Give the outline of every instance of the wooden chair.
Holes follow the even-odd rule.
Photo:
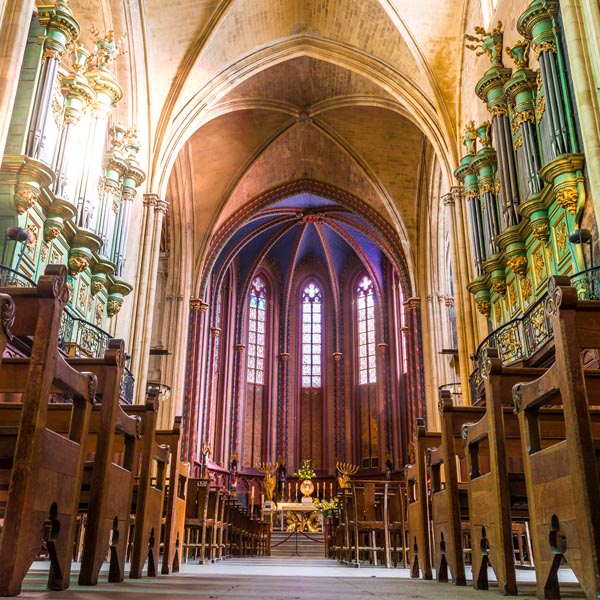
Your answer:
[[[430,501],[427,487],[427,469],[426,465],[428,449],[440,447],[441,443],[441,434],[437,432],[427,432],[422,419],[417,419],[413,444],[414,450],[414,463],[405,466],[405,477],[407,489],[407,520],[410,572],[412,578],[418,578],[420,572],[423,579],[428,580],[432,579],[430,511]]]
[[[173,572],[179,572],[181,557],[181,551],[184,539],[187,482],[189,477],[189,464],[181,461],[181,426],[182,418],[177,416],[172,430],[160,430],[156,432],[155,438],[157,443],[169,448],[170,462],[167,490],[164,507],[164,520],[163,551],[161,573],[166,574]]]
[[[488,589],[488,566],[492,567],[504,593],[514,595],[518,593],[513,544],[513,521],[522,521],[528,519],[527,498],[523,468],[522,447],[518,421],[513,411],[512,398],[512,388],[517,382],[534,380],[543,373],[545,369],[527,369],[511,367],[503,367],[495,349],[488,349],[484,361],[483,378],[485,394],[485,413],[478,422],[462,426],[469,479],[468,489],[473,585],[476,589]]]
[[[212,526],[212,518],[208,518],[208,510],[210,491],[210,481],[205,479],[189,478],[188,483],[188,492],[186,498],[185,520],[184,527],[184,554],[186,563],[189,559],[197,560],[203,565],[210,552],[209,530]],[[241,551],[242,543],[241,538],[238,543]],[[241,535],[242,528],[240,523],[239,530]]]
[[[553,325],[556,362],[537,380],[515,386],[513,394],[523,440],[525,469],[538,594],[540,598],[560,598],[558,570],[564,560],[568,562],[587,598],[600,598],[600,488],[597,453],[600,437],[600,409],[597,405],[600,392],[600,372],[583,368],[582,349],[600,349],[600,301],[580,301],[568,278],[555,276],[550,279],[547,310]],[[540,415],[543,406],[556,406],[556,410],[564,419],[565,440],[551,445],[544,445]]]
[[[0,429],[0,458],[3,465],[2,508],[3,525],[0,541],[0,595],[20,594],[22,580],[43,543],[42,533],[48,522],[49,526],[46,544],[50,558],[49,589],[60,590],[69,587],[72,552],[75,535],[79,494],[83,473],[88,425],[97,380],[91,373],[80,373],[69,366],[58,350],[58,335],[61,314],[68,298],[65,266],[48,266],[36,288],[14,288],[0,291],[4,296],[8,291],[16,306],[11,334],[32,339],[30,358],[3,358],[0,368],[0,393],[23,393],[19,427],[3,425]],[[68,437],[64,437],[48,428],[46,423],[48,402],[53,390],[70,399],[72,412]]]
[[[468,522],[468,493],[466,483],[459,482],[458,471],[459,466],[458,461],[459,457],[465,458],[462,451],[462,427],[464,423],[480,420],[484,409],[480,407],[453,407],[451,393],[447,390],[440,390],[439,408],[441,417],[441,447],[428,450],[428,465],[431,488],[431,512],[433,535],[433,557],[437,572],[437,581],[447,582],[449,568],[454,585],[466,585],[461,523]]]
[[[384,482],[378,481],[359,481],[355,480],[351,482],[352,496],[351,510],[349,518],[349,525],[352,532],[352,564],[358,567],[361,563],[361,556],[368,556],[371,563],[376,566],[382,561],[386,567],[390,569],[391,563],[389,548],[389,538],[387,514],[385,514],[386,503]]]
[[[144,565],[148,562],[147,575],[156,576],[157,570],[162,523],[166,470],[169,459],[169,447],[158,445],[155,438],[158,404],[158,390],[149,387],[145,405],[134,405],[124,407],[127,413],[141,418],[142,437],[138,454],[139,472],[133,495],[131,513],[134,517],[133,538],[131,549],[130,578],[141,578]]]
[[[408,533],[406,507],[406,490],[404,481],[386,481],[384,485],[384,508],[383,512],[387,525],[387,538],[383,540],[386,554],[386,560],[389,553],[389,563],[395,567],[399,565],[406,569],[408,562]]]

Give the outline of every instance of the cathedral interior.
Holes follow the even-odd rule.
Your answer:
[[[582,302],[600,299],[598,236],[600,173],[600,5],[591,0],[175,0],[1,0],[0,5],[0,283],[3,290],[35,288],[50,265],[63,265],[68,296],[56,335],[62,356],[101,359],[114,338],[124,341],[120,404],[144,407],[150,392],[156,397],[156,430],[181,426],[180,456],[193,476],[232,489],[251,507],[266,493],[264,472],[277,469],[276,495],[290,502],[297,471],[307,459],[323,497],[332,496],[342,464],[358,480],[400,480],[418,457],[417,431],[440,432],[444,427],[444,398],[454,407],[482,406],[493,359],[504,367],[549,369],[559,352],[547,306],[555,290],[568,280]],[[8,345],[5,356],[26,357],[27,343]],[[598,367],[597,353],[587,351],[585,367]],[[0,385],[4,399],[14,401],[10,387]]]

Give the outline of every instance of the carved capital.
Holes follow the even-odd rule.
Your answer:
[[[343,353],[341,352],[335,352],[333,353],[332,354],[333,358],[336,363],[340,363],[342,359],[343,355]]]
[[[208,309],[209,305],[204,301],[198,298],[190,298],[190,310],[195,311],[202,313],[206,313]]]
[[[155,206],[156,204],[160,199],[158,195],[153,193],[144,193],[143,196],[143,202],[144,206]]]

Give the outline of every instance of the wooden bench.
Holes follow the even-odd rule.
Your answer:
[[[158,430],[155,436],[156,442],[160,445],[168,447],[170,458],[168,480],[165,499],[163,516],[164,522],[162,545],[163,549],[161,573],[166,574],[173,572],[179,572],[181,559],[181,554],[184,538],[187,484],[189,477],[189,464],[181,461],[181,426],[182,420],[181,416],[177,416],[172,430]]]
[[[568,278],[555,276],[549,280],[549,296],[546,309],[552,321],[555,341],[555,363],[537,380],[515,386],[513,395],[524,444],[524,461],[533,543],[538,597],[543,598],[560,598],[558,570],[565,559],[573,571],[587,598],[600,597],[600,492],[598,451],[600,436],[600,408],[597,404],[600,392],[600,372],[583,368],[582,349],[600,348],[600,301],[580,301]],[[540,411],[546,405],[555,405],[564,419],[565,440],[545,447],[541,433]]]
[[[49,589],[64,590],[69,586],[72,554],[77,518],[77,509],[85,459],[87,430],[96,386],[96,377],[90,373],[80,373],[69,366],[58,350],[58,336],[61,314],[68,299],[65,266],[52,265],[48,267],[35,288],[11,288],[0,292],[11,296],[15,306],[12,334],[32,339],[30,358],[3,358],[0,368],[0,393],[22,393],[21,415],[18,427],[8,425],[0,427],[0,451],[3,525],[0,541],[0,595],[16,595],[20,593],[23,578],[42,545],[42,533],[48,523],[47,549],[50,557]],[[71,417],[68,438],[47,428],[48,401],[53,391],[71,399]]]
[[[410,571],[411,578],[418,578],[420,571],[423,579],[432,580],[430,512],[430,501],[427,486],[427,469],[426,465],[428,449],[440,447],[441,443],[441,434],[437,432],[427,432],[422,419],[417,419],[413,444],[414,454],[414,462],[405,467],[405,479],[407,487],[407,518]]]
[[[127,416],[119,404],[121,378],[124,366],[124,345],[121,340],[111,339],[103,358],[69,358],[68,362],[74,369],[93,372],[98,381],[96,399],[100,401],[93,408],[89,424],[87,439],[87,454],[79,502],[79,513],[85,521],[78,585],[95,585],[105,557],[109,554],[109,582],[123,582],[133,483],[134,448],[141,436],[139,418]],[[60,428],[65,426],[64,404],[54,404],[49,407],[49,416],[56,431],[63,433]]]
[[[473,585],[476,589],[488,589],[488,566],[492,567],[503,593],[513,595],[518,593],[516,576],[512,526],[513,520],[522,522],[528,519],[527,502],[523,464],[521,438],[517,416],[513,413],[512,388],[517,382],[534,380],[543,373],[545,369],[527,369],[511,367],[503,367],[495,349],[488,349],[484,359],[483,378],[485,394],[485,413],[478,422],[463,425],[463,437],[469,477],[468,497]]]
[[[156,577],[163,517],[163,507],[167,467],[169,460],[169,448],[158,444],[155,439],[158,408],[158,390],[149,387],[145,404],[124,406],[127,414],[140,417],[142,436],[136,455],[137,461],[136,480],[132,497],[131,515],[134,519],[133,532],[131,543],[130,578],[141,578],[144,566],[148,562],[147,575]]]
[[[484,408],[480,407],[453,406],[451,393],[447,390],[441,390],[438,406],[441,418],[441,447],[428,450],[428,465],[431,489],[431,514],[433,534],[433,559],[437,574],[437,581],[447,582],[449,568],[454,585],[466,585],[462,538],[463,533],[461,524],[468,522],[468,497],[467,484],[459,481],[458,470],[459,466],[458,459],[464,459],[462,440],[462,427],[464,423],[476,421],[483,415]]]

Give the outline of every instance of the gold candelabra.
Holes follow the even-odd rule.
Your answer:
[[[278,462],[261,462],[254,466],[259,472],[264,473],[264,485],[267,498],[270,502],[273,500],[273,496],[276,485],[276,480],[273,474],[274,474],[278,467]]]
[[[343,489],[350,487],[350,476],[355,474],[359,471],[359,466],[350,463],[346,463],[338,461],[336,464],[336,468],[340,474],[337,479],[339,487]]]

